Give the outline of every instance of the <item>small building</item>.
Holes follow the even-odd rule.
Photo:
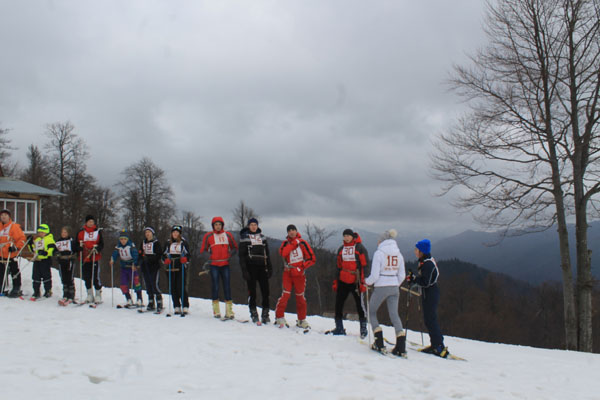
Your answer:
[[[42,219],[43,199],[58,196],[66,196],[62,193],[49,189],[16,179],[0,176],[0,209],[8,209],[12,214],[13,221],[21,225],[21,227],[26,234],[32,234],[36,233],[38,225],[42,223]]]

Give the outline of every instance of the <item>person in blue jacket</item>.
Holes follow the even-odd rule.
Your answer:
[[[134,244],[130,239],[128,231],[124,228],[119,235],[119,241],[112,254],[110,261],[111,268],[115,261],[119,259],[121,268],[120,281],[120,287],[127,300],[126,307],[133,307],[134,304],[130,294],[130,286],[135,291],[137,300],[135,306],[139,307],[143,306],[142,297],[141,286],[138,268],[138,263],[139,253]]]
[[[431,243],[429,239],[424,239],[416,243],[415,248],[415,254],[419,263],[417,275],[413,275],[411,270],[406,278],[408,283],[413,283],[422,288],[422,294],[421,298],[423,308],[424,322],[430,337],[430,345],[422,350],[422,352],[433,354],[445,358],[449,355],[448,348],[444,346],[443,337],[438,323],[437,310],[440,297],[440,291],[437,283],[439,275],[439,270],[434,258],[431,255]]]

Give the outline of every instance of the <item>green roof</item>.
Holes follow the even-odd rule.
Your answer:
[[[0,193],[30,194],[34,195],[47,196],[66,196],[62,193],[54,190],[49,189],[16,179],[5,177],[0,177]]]

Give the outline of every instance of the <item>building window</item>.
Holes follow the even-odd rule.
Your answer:
[[[22,200],[0,199],[0,203],[3,209],[7,209],[11,212],[13,221],[19,224],[24,232],[28,234],[35,233],[37,230],[37,219],[38,213],[37,206],[37,202],[33,200]]]

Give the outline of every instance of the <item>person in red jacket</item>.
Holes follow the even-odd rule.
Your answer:
[[[79,243],[80,255],[80,259],[83,264],[83,278],[85,282],[87,293],[86,303],[94,303],[98,304],[102,302],[102,288],[100,280],[99,262],[104,244],[101,230],[96,225],[93,215],[87,215],[85,219],[85,223],[81,230],[78,232],[77,239]],[[94,287],[96,291],[94,297]]]
[[[19,224],[12,221],[11,216],[11,212],[7,209],[0,210],[0,276],[2,280],[2,292],[0,295],[5,295],[4,290],[7,289],[8,277],[9,271],[12,278],[12,290],[6,294],[9,297],[14,298],[22,295],[21,288],[21,279],[18,264],[15,258],[26,243],[26,237]]]
[[[201,246],[200,253],[207,251],[211,254],[208,262],[210,266],[212,301],[213,307],[213,314],[215,318],[221,318],[219,300],[219,277],[222,281],[226,303],[226,309],[225,318],[230,319],[234,318],[230,285],[230,271],[229,260],[238,248],[233,236],[230,232],[224,230],[224,219],[218,216],[213,218],[211,223],[213,231],[205,234]]]
[[[343,310],[345,301],[350,293],[353,296],[355,301],[360,323],[360,335],[362,339],[368,334],[367,327],[367,322],[362,301],[362,294],[367,290],[364,284],[365,278],[365,269],[368,264],[368,253],[359,235],[350,229],[343,230],[343,245],[338,249],[337,256],[337,276],[333,283],[333,290],[336,291],[335,316],[335,320],[336,328],[330,332],[334,335],[345,335],[345,330],[343,327]]]
[[[308,242],[301,238],[301,236],[294,225],[288,225],[287,230],[288,235],[286,239],[282,244],[279,251],[284,260],[283,283],[283,292],[277,303],[276,310],[276,324],[280,327],[287,326],[284,314],[288,301],[291,295],[292,287],[295,287],[296,295],[297,317],[297,326],[306,329],[310,328],[306,318],[307,307],[304,295],[306,285],[305,270],[315,264],[316,258],[313,251]]]

